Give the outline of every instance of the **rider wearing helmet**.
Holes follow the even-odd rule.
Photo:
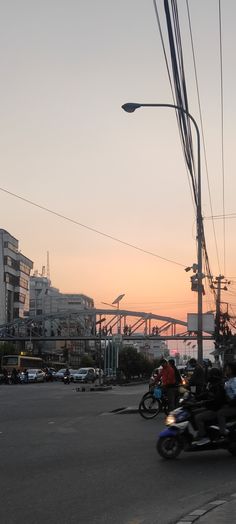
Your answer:
[[[208,443],[209,439],[206,435],[206,423],[215,420],[217,417],[217,411],[224,405],[225,401],[225,393],[224,389],[222,373],[220,369],[216,368],[212,368],[208,373],[208,382],[206,392],[201,394],[197,398],[198,401],[202,401],[202,405],[207,409],[195,415],[195,421],[198,432],[197,437],[194,442],[198,445],[202,445]]]
[[[189,381],[190,390],[197,395],[201,394],[203,392],[206,380],[205,379],[205,373],[203,367],[199,364],[195,358],[191,358],[188,363],[187,367],[187,371],[192,370],[193,371]]]

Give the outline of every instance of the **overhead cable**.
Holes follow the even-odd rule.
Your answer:
[[[107,238],[121,244],[141,252],[152,256],[162,260],[185,268],[186,265],[168,258],[162,256],[150,251],[144,249],[140,247],[120,239],[90,226],[84,224],[78,221],[68,217],[62,214],[44,206],[39,204],[19,195],[0,187],[0,191],[12,196],[31,205],[49,213],[62,219],[79,226],[85,229]]]
[[[197,71],[196,59],[195,55],[194,44],[192,28],[189,4],[188,0],[186,0],[187,11],[189,27],[191,43],[192,52],[193,58],[194,70],[196,86],[199,111],[201,130],[203,147],[204,153],[205,166],[207,178],[208,191],[212,218],[212,225],[215,244],[217,258],[218,264],[219,274],[221,274],[218,245],[217,242],[216,233],[213,215],[213,210],[211,192],[209,176],[208,164],[207,160],[206,147],[205,137],[203,127],[203,121],[201,105],[199,85]]]
[[[187,90],[187,86],[185,77],[184,62],[180,28],[178,10],[177,0],[171,0],[170,5],[169,4],[169,0],[164,0],[164,4],[169,42],[173,76],[175,92],[176,102],[177,105],[183,108],[183,110],[189,113],[189,108]],[[196,167],[194,157],[192,136],[190,119],[188,115],[183,112],[179,112],[178,119],[187,164],[191,178],[194,197],[196,207],[198,207],[198,181],[196,173]],[[209,282],[210,290],[214,292],[212,285],[213,277],[210,270],[209,258],[208,256],[204,231],[203,220],[201,220],[202,236],[202,248],[207,270],[207,278]]]
[[[161,25],[160,18],[159,14],[156,0],[153,0],[154,9],[157,21],[163,52],[167,71],[172,96],[173,104],[177,105],[172,81],[171,76],[165,44],[162,30]],[[183,152],[185,165],[186,169],[188,182],[193,206],[195,209],[195,203],[193,195],[193,191],[189,172],[185,154],[184,146],[180,127],[178,124],[179,131],[180,141]],[[178,121],[178,111],[176,109],[176,113],[177,123]]]
[[[220,51],[220,73],[221,105],[221,152],[222,174],[222,211],[223,217],[225,216],[225,173],[224,150],[224,103],[223,80],[223,62],[222,39],[222,25],[221,4],[221,0],[219,0],[219,29]],[[224,264],[224,274],[226,271],[226,238],[225,221],[225,217],[223,219],[223,242]]]
[[[164,0],[164,4],[169,42],[171,59],[173,76],[175,91],[176,104],[184,109],[185,111],[189,112],[184,70],[181,38],[179,24],[177,3],[172,2],[172,18],[171,15],[168,0]],[[195,204],[197,207],[197,186],[194,161],[191,130],[190,119],[185,113],[179,111],[177,114],[177,119],[180,131],[186,163],[189,171],[192,182],[192,187]]]

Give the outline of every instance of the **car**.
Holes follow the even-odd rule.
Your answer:
[[[92,383],[96,381],[97,375],[96,370],[93,368],[80,368],[78,371],[74,372],[72,378],[73,382],[79,382],[83,383],[92,382]]]
[[[27,369],[28,375],[28,382],[44,382],[45,380],[45,373],[43,370],[39,369]]]
[[[56,369],[54,368],[49,367],[44,369],[45,373],[45,377],[46,381],[52,381],[56,380],[56,376],[55,378],[56,373]]]
[[[59,370],[55,373],[54,378],[57,380],[62,380],[64,379],[64,375],[66,371],[67,368],[63,368]],[[70,374],[72,374],[74,370],[73,369],[69,369]]]

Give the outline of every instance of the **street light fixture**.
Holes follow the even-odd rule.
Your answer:
[[[137,109],[143,107],[158,107],[171,108],[176,110],[176,111],[189,117],[195,128],[197,137],[197,158],[198,168],[197,201],[197,241],[198,247],[197,260],[198,282],[198,328],[197,332],[198,354],[198,359],[199,363],[203,363],[203,348],[202,325],[202,281],[203,277],[202,272],[202,253],[203,231],[203,224],[201,204],[201,171],[200,148],[200,134],[198,126],[195,120],[191,114],[182,107],[173,104],[157,103],[127,103],[121,106],[123,110],[129,113],[133,113]]]
[[[112,303],[112,304],[107,303],[103,302],[101,303],[107,305],[108,305],[119,310],[119,305],[121,300],[124,298],[125,294],[120,294]],[[118,327],[118,331],[120,334],[121,330],[121,320],[119,316]]]

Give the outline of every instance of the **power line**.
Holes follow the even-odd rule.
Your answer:
[[[221,99],[221,151],[222,173],[222,203],[223,217],[225,214],[225,172],[224,151],[224,108],[223,99],[224,95],[223,88],[223,63],[222,40],[222,27],[221,4],[221,0],[219,0],[219,29],[220,51],[220,77]],[[224,264],[224,274],[226,271],[226,246],[225,223],[225,216],[223,219],[223,242]]]
[[[79,226],[109,239],[136,250],[162,260],[185,268],[188,264],[183,264],[173,260],[159,255],[153,252],[144,249],[140,247],[125,241],[106,233],[75,220],[44,206],[34,202],[10,191],[0,187],[0,191],[12,196],[31,205],[49,213],[62,219]]]
[[[205,220],[211,220],[212,218],[217,219],[222,219],[220,220],[229,219],[235,219],[236,217],[236,213],[231,213],[227,214],[222,214],[210,216],[204,217]]]
[[[170,3],[170,7],[168,0],[164,0],[164,5],[169,43],[171,62],[176,104],[180,107],[182,107],[185,112],[178,112],[177,117],[181,139],[185,160],[192,183],[192,188],[195,204],[197,209],[199,204],[198,199],[198,194],[195,159],[194,160],[193,144],[190,121],[189,114],[189,107],[187,89],[184,66],[184,61],[180,27],[177,0],[172,0]],[[208,254],[207,251],[203,223],[201,220],[202,246],[203,252],[207,269],[207,277],[210,283],[210,290],[211,288],[211,283],[213,278],[211,274]],[[154,4],[156,13],[157,13],[156,1]]]
[[[178,105],[177,102],[172,82],[170,70],[168,62],[167,54],[162,30],[161,25],[160,18],[157,5],[156,0],[153,0],[153,3],[156,17],[160,36],[162,47],[166,65],[168,77],[170,85],[172,96],[172,98],[174,105]],[[179,113],[177,110],[175,111],[179,132],[180,141],[183,153],[185,165],[190,192],[191,197],[194,210],[195,210],[195,204],[196,202],[194,198],[194,191],[191,185],[191,182],[189,169],[188,164],[186,158],[186,154],[182,133],[182,131],[179,124]]]
[[[193,35],[192,28],[190,12],[188,0],[186,0],[189,27],[192,51],[194,68],[195,78],[197,93],[199,112],[201,129],[202,139],[204,154],[205,166],[207,177],[208,192],[209,196],[210,206],[212,218],[212,224],[215,243],[217,257],[219,272],[221,275],[218,246],[217,241],[214,221],[213,216],[213,210],[211,192],[209,176],[208,164],[207,159],[206,148],[205,137],[203,127],[203,121],[201,105],[199,85],[197,72],[196,59],[195,55]]]
[[[158,26],[161,40],[162,46],[163,51],[166,65],[168,77],[170,85],[173,101],[175,105],[177,105],[176,103],[173,86],[172,83],[170,71],[168,61],[163,35],[161,27],[160,19],[156,2],[156,0],[153,0],[153,3],[157,21]]]

